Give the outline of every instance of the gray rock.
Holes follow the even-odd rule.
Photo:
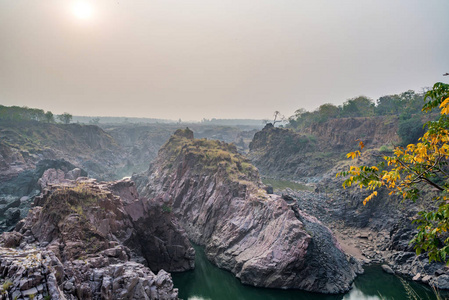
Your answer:
[[[71,180],[75,180],[81,176],[81,169],[77,168],[74,169],[70,171],[65,174],[65,179]]]
[[[6,225],[9,226],[15,225],[20,219],[20,216],[21,212],[19,208],[8,208],[5,213]]]
[[[384,265],[381,265],[383,271],[389,274],[395,274],[395,273],[391,267],[387,265],[383,264]]]
[[[0,215],[1,215],[5,214],[6,211],[11,208],[15,208],[19,207],[21,203],[19,198],[13,197],[12,199],[10,198],[9,197],[5,204],[1,205],[0,206]]]
[[[439,269],[437,270],[433,273],[437,276],[441,276],[440,275],[446,274],[447,271],[444,269]]]
[[[20,202],[22,203],[26,202],[25,203],[29,201],[30,201],[30,197],[28,196],[24,196],[20,198]]]
[[[423,283],[428,283],[432,278],[432,276],[428,275],[427,275],[423,277],[422,280]]]
[[[27,290],[23,291],[22,290],[22,295],[25,296],[35,295],[39,292],[38,291],[36,287],[34,287]]]
[[[31,243],[36,240],[35,249],[26,250],[20,249],[0,248],[0,274],[13,279],[14,285],[11,290],[22,290],[29,294],[36,294],[36,299],[48,295],[53,299],[96,299],[102,296],[106,299],[150,299],[151,293],[156,292],[157,299],[178,299],[170,274],[162,270],[156,275],[146,266],[129,260],[131,256],[139,258],[141,254],[152,259],[144,262],[151,265],[155,262],[157,266],[177,270],[189,269],[193,266],[194,252],[186,235],[177,224],[172,214],[163,214],[159,204],[139,196],[132,181],[128,180],[108,183],[87,179],[78,179],[78,181],[64,182],[62,186],[53,182],[38,199],[41,205],[33,208],[17,228],[20,232],[3,233],[0,237],[0,246],[19,244],[26,248],[31,248],[23,242]],[[27,265],[26,269],[18,266]]]
[[[449,289],[449,275],[441,275],[431,281],[431,285],[432,285],[436,288],[442,290],[442,289],[447,290]]]

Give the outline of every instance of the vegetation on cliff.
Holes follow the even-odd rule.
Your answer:
[[[44,219],[41,223],[46,223],[45,226],[54,226],[57,228],[65,227],[60,231],[69,233],[70,237],[67,235],[62,238],[72,240],[83,241],[83,251],[73,253],[85,256],[86,255],[98,252],[107,248],[109,242],[104,235],[99,232],[90,222],[88,218],[89,215],[95,215],[98,217],[103,214],[108,209],[106,200],[108,196],[104,191],[97,189],[92,185],[82,182],[76,182],[75,185],[64,187],[57,189],[50,194],[44,204],[41,213]],[[71,223],[66,221],[71,219]]]
[[[1,268],[0,285],[5,277],[14,283],[6,288],[7,292],[13,296],[6,299],[28,299],[28,295],[32,292],[37,295],[36,299],[43,299],[46,293],[55,299],[177,299],[177,292],[167,271],[184,271],[194,268],[194,250],[173,215],[169,213],[162,214],[162,209],[159,203],[140,197],[133,182],[127,179],[111,182],[96,182],[96,180],[80,177],[76,180],[65,180],[53,175],[69,175],[59,170],[49,169],[40,180],[46,184],[42,194],[35,198],[35,206],[31,208],[26,218],[20,221],[12,232],[6,232],[0,235],[0,264]],[[34,269],[30,263],[36,262]],[[35,259],[28,259],[32,255]],[[10,249],[3,247],[15,247]]]
[[[258,182],[259,180],[257,169],[243,156],[239,154],[235,145],[216,140],[200,139],[194,139],[193,132],[187,128],[185,129],[178,129],[165,145],[161,148],[160,152],[164,155],[157,160],[161,163],[163,168],[172,168],[177,165],[179,159],[187,158],[186,163],[189,163],[193,170],[202,174],[206,173],[211,174],[218,172],[233,181],[240,181],[244,180]]]
[[[419,231],[413,241],[418,254],[427,250],[430,260],[448,260],[449,250],[449,239],[448,235],[449,227],[449,174],[448,170],[449,154],[449,84],[436,83],[431,91],[427,92],[424,99],[428,100],[422,110],[428,112],[439,108],[440,118],[436,121],[428,121],[426,131],[417,144],[410,144],[405,147],[396,147],[392,156],[384,156],[382,161],[374,166],[351,166],[349,170],[336,174],[350,177],[344,181],[343,186],[357,185],[371,191],[370,195],[364,199],[364,204],[377,195],[378,189],[384,187],[391,190],[390,195],[394,193],[400,195],[405,199],[418,200],[425,191],[436,193],[433,197],[436,207],[432,209],[420,212],[417,221]],[[353,159],[358,158],[362,153],[358,150],[347,154]],[[360,141],[360,147],[364,149],[364,144]]]
[[[325,104],[311,112],[301,109],[297,110],[296,114],[290,117],[286,128],[276,128],[270,124],[261,131],[255,134],[254,138],[250,145],[249,157],[264,176],[317,182],[321,179],[322,175],[344,160],[347,152],[356,150],[356,140],[363,140],[367,148],[385,154],[391,154],[395,146],[405,146],[411,143],[416,143],[423,134],[423,124],[436,119],[438,114],[432,113],[423,116],[419,111],[424,101],[424,93],[416,93],[411,90],[400,94],[380,97],[376,102],[363,96],[348,100],[339,106],[332,104]]]
[[[297,110],[294,115],[290,117],[288,127],[296,129],[302,129],[310,126],[314,123],[323,123],[331,119],[335,119],[351,117],[363,117],[382,116],[393,115],[400,116],[405,119],[409,119],[411,115],[420,113],[424,97],[424,93],[418,93],[411,90],[399,94],[383,96],[375,101],[365,96],[361,96],[349,99],[341,105],[337,106],[331,103],[323,104],[314,111],[310,112],[302,108]]]
[[[436,116],[428,116],[424,117],[420,114],[425,95],[424,92],[418,93],[410,90],[399,94],[383,96],[375,101],[364,96],[361,96],[349,99],[341,105],[337,106],[330,103],[323,104],[315,110],[310,112],[303,109],[298,109],[293,116],[289,117],[287,127],[303,133],[310,133],[316,131],[316,128],[333,126],[341,120],[347,118],[373,118],[377,117],[386,122],[394,123],[396,127],[396,133],[400,139],[394,144],[403,146],[417,142],[418,138],[424,133],[422,128],[424,123]],[[346,130],[341,133],[346,133]]]
[[[135,177],[142,196],[156,199],[170,207],[172,212],[176,215],[190,240],[204,247],[208,258],[218,266],[235,274],[242,283],[256,286],[278,288],[294,288],[323,293],[340,293],[348,290],[359,269],[356,261],[348,259],[337,243],[330,230],[314,218],[302,212],[279,195],[269,194],[261,182],[257,169],[238,153],[234,145],[203,139],[194,139],[192,131],[188,129],[178,130],[161,149],[156,160],[146,173]]]

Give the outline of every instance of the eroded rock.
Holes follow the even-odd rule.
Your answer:
[[[17,249],[5,248],[0,249],[0,273],[4,275],[5,280],[11,280],[12,284],[8,289],[8,293],[21,299],[32,295],[49,296],[53,299],[177,299],[177,290],[173,286],[170,274],[165,271],[180,271],[194,268],[194,252],[186,235],[180,228],[172,213],[164,213],[159,204],[139,197],[133,182],[129,180],[99,183],[92,179],[80,178],[76,181],[66,180],[59,182],[60,175],[55,177],[58,182],[48,180],[44,192],[37,203],[41,205],[32,208],[27,217],[16,226],[16,231],[0,235],[0,244],[4,247],[18,247]]]
[[[278,288],[295,288],[324,293],[340,293],[348,290],[356,275],[354,266],[345,255],[330,231],[316,219],[300,211],[295,212],[280,196],[267,194],[266,189],[261,183],[257,170],[248,161],[238,154],[234,146],[219,141],[195,140],[187,129],[177,131],[160,151],[157,159],[144,179],[138,178],[143,195],[153,198],[175,212],[191,240],[204,246],[207,257],[218,266],[234,273],[243,283],[256,286]]]

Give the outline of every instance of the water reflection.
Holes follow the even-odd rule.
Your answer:
[[[358,277],[354,283],[352,290],[348,293],[343,295],[327,295],[305,292],[297,290],[286,290],[259,288],[243,285],[230,273],[220,269],[211,264],[206,258],[203,250],[199,247],[195,247],[196,253],[196,269],[192,271],[177,274],[173,274],[175,287],[179,288],[179,297],[188,300],[279,300],[383,300],[388,300],[392,299],[396,300],[409,299],[401,281],[396,276],[384,273],[379,266],[373,266],[365,268],[365,274]],[[428,287],[411,282],[409,282],[410,286],[418,293],[418,299],[436,299],[432,291]]]
[[[365,294],[361,291],[357,289],[353,289],[348,295],[345,295],[343,299],[348,300],[358,300],[362,299],[367,300],[374,300],[383,299],[377,296],[370,296]]]
[[[186,300],[213,300],[209,298],[205,298],[198,296],[188,296],[190,297]]]

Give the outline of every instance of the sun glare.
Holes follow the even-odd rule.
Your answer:
[[[81,1],[77,2],[73,5],[72,10],[75,16],[80,19],[88,19],[92,16],[93,12],[93,8],[91,4],[88,2]]]

